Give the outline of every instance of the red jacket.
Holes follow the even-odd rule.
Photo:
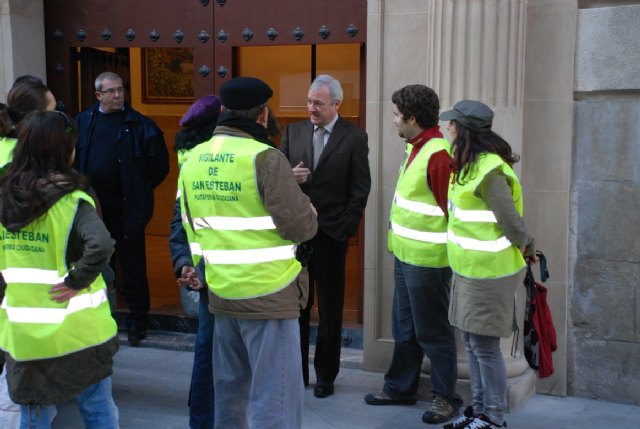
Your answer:
[[[536,292],[532,300],[535,309],[533,313],[533,323],[538,334],[539,340],[539,377],[542,378],[548,377],[554,373],[552,353],[557,350],[557,337],[550,310],[547,303],[547,288],[537,283],[535,285]]]
[[[557,337],[550,310],[547,303],[547,288],[536,282],[530,264],[527,269],[524,285],[527,291],[527,302],[524,325],[524,347],[525,357],[532,369],[537,370],[540,378],[548,377],[554,373],[552,354],[557,348]],[[549,277],[546,267],[546,260],[541,253],[537,252],[541,262],[541,274],[544,280]]]

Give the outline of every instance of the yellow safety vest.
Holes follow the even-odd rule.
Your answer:
[[[196,241],[196,237],[188,221],[184,212],[182,212],[182,221],[189,245],[191,257],[193,262],[194,267],[197,266],[202,258],[202,250],[200,244]],[[181,149],[177,151],[178,168],[180,172],[183,164],[187,160],[191,150]],[[180,186],[178,184],[176,199],[180,198],[181,194]]]
[[[427,168],[430,157],[434,154],[443,150],[450,151],[450,146],[446,139],[435,138],[428,141],[421,149],[408,167],[406,165],[412,146],[407,144],[407,155],[401,169],[391,209],[388,238],[388,248],[399,260],[412,265],[439,268],[448,266],[446,246],[447,240],[447,223],[445,215],[438,205],[434,196],[427,184]]]
[[[0,224],[0,269],[7,285],[5,295],[0,308],[0,348],[6,351],[17,361],[24,361],[59,357],[104,343],[117,334],[117,326],[111,315],[105,284],[100,275],[91,285],[66,302],[60,303],[51,300],[49,292],[52,285],[63,282],[67,274],[73,267],[67,266],[65,255],[69,235],[78,206],[81,200],[94,204],[92,198],[82,191],[74,191],[60,199],[42,216],[17,232],[10,232]]]
[[[17,139],[8,137],[0,137],[0,169],[10,163],[12,159],[13,151],[17,143]]]
[[[450,184],[449,193],[449,220],[447,248],[450,265],[453,271],[465,277],[482,279],[506,277],[520,271],[526,264],[519,249],[509,241],[500,228],[493,213],[485,201],[474,193],[487,174],[496,169],[500,170],[507,178],[512,190],[512,198],[517,211],[522,217],[523,211],[522,190],[518,179],[511,167],[495,154],[486,153],[479,156],[466,180],[462,185],[455,181]]]
[[[264,206],[257,187],[255,165],[255,156],[266,150],[275,150],[253,139],[218,135],[192,149],[180,172],[179,185],[181,189],[181,202],[185,229],[192,229],[196,241],[201,247],[205,265],[206,280],[212,292],[224,299],[245,299],[268,295],[283,289],[295,279],[301,270],[301,265],[295,258],[295,245],[292,241],[283,239],[278,233],[272,218]]]

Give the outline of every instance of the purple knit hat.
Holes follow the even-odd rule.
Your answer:
[[[206,95],[195,101],[181,119],[179,123],[180,127],[199,127],[207,124],[215,120],[220,113],[221,103],[218,97],[214,95]]]

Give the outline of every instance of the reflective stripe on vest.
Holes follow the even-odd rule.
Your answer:
[[[449,230],[448,233],[448,240],[458,245],[466,250],[472,250],[488,252],[499,252],[512,246],[512,244],[507,238],[503,236],[496,240],[478,240],[470,238],[456,236],[453,231]]]
[[[0,269],[7,284],[4,298],[0,307],[0,347],[7,352],[17,361],[26,361],[59,357],[105,343],[117,334],[117,326],[112,317],[106,294],[106,286],[101,275],[90,286],[77,292],[75,296],[63,303],[59,303],[51,299],[50,290],[52,285],[62,283],[69,271],[74,268],[66,263],[66,252],[70,234],[80,201],[85,201],[93,205],[93,200],[86,193],[77,190],[60,198],[44,215],[16,232],[10,232],[0,224],[0,233],[4,243],[0,250]]]
[[[283,260],[288,260],[295,256],[295,246],[283,246],[260,249],[236,250],[208,250],[202,252],[207,263],[214,264],[255,264],[265,262]]]
[[[193,258],[193,255],[197,255],[199,257],[203,255],[202,249],[199,243],[193,242],[194,243],[189,243],[190,252],[191,252]]]
[[[218,216],[214,217],[193,218],[194,229],[197,230],[207,228],[221,230],[233,230],[237,231],[250,230],[272,230],[276,228],[271,216],[266,216],[250,218],[234,217],[227,217]]]
[[[415,201],[411,201],[401,197],[396,193],[394,196],[394,200],[397,206],[405,209],[411,211],[429,216],[444,216],[444,213],[441,208],[437,205],[432,205],[425,203]]]
[[[498,225],[494,214],[484,200],[476,195],[476,191],[484,179],[490,172],[497,170],[506,177],[512,191],[512,196],[516,210],[522,216],[522,199],[521,188],[517,177],[509,165],[496,154],[485,153],[479,156],[474,165],[462,184],[455,181],[450,184],[449,193],[449,220],[447,249],[451,268],[454,272],[469,278],[499,278],[514,274],[526,265],[519,249],[510,242]]]
[[[439,233],[420,231],[407,228],[401,226],[391,221],[391,229],[393,233],[399,236],[409,238],[411,239],[428,243],[441,243],[446,244],[447,240],[447,232]]]
[[[75,296],[70,299],[66,308],[51,308],[29,307],[8,307],[6,300],[3,300],[1,308],[6,311],[8,320],[13,323],[50,324],[61,324],[67,316],[73,313],[90,308],[96,308],[108,301],[105,289],[100,289],[95,292]]]
[[[269,213],[264,206],[256,183],[255,158],[262,152],[273,149],[257,141],[245,138],[217,135],[211,139],[193,148],[180,171],[179,186],[181,190],[181,204],[182,218],[185,229],[193,228],[193,236],[188,235],[190,244],[200,248],[205,262],[205,274],[210,290],[222,299],[245,299],[269,295],[287,286],[296,278],[302,267],[295,258],[295,243],[281,238]]]
[[[460,220],[463,222],[488,222],[497,223],[494,213],[490,210],[464,210],[458,207],[451,205],[451,216]]]
[[[399,260],[412,265],[436,268],[448,266],[446,250],[447,237],[446,230],[446,217],[427,184],[427,169],[429,161],[432,155],[443,150],[449,152],[450,148],[449,144],[445,139],[435,138],[428,141],[421,149],[407,168],[406,164],[413,146],[408,143],[406,147],[406,157],[400,171],[395,193],[391,208],[388,237],[388,248]]]
[[[188,219],[185,213],[181,213],[181,217],[184,231],[186,235],[190,250],[191,256],[194,266],[198,265],[201,259],[202,255],[202,249],[200,245],[196,240],[195,234],[192,229]]]
[[[63,282],[65,276],[59,276],[57,270],[48,270],[36,268],[7,268],[1,271],[6,283],[21,283],[36,284],[40,283],[53,284],[57,284]]]

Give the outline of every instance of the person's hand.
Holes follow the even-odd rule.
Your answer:
[[[200,290],[203,286],[198,278],[194,267],[186,265],[182,267],[181,273],[181,277],[177,281],[178,285],[182,287],[188,287],[193,290]]]
[[[310,174],[310,170],[304,166],[303,162],[301,161],[300,163],[295,166],[292,170],[294,174],[296,181],[298,184],[302,184],[306,182]]]
[[[532,255],[527,255],[528,251],[529,250],[527,245],[523,245],[525,246],[520,247],[520,250],[523,255],[526,262],[531,264],[535,264],[539,260],[535,253],[535,251]]]
[[[49,292],[51,296],[51,299],[59,303],[62,303],[67,301],[76,295],[79,291],[70,288],[66,286],[64,282],[62,282],[52,286]]]

